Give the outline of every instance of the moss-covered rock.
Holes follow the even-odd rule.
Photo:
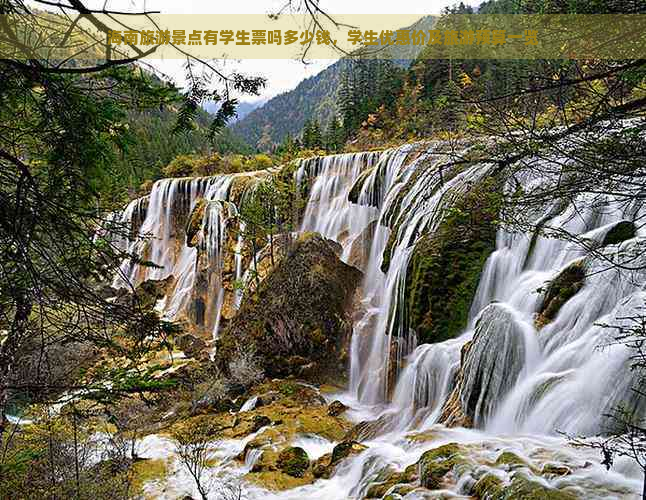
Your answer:
[[[497,458],[495,464],[498,466],[503,466],[509,468],[522,467],[527,466],[527,463],[520,457],[514,453],[509,451],[503,451]]]
[[[244,479],[249,482],[256,484],[262,488],[265,489],[277,491],[282,491],[291,489],[309,484],[313,482],[314,478],[311,474],[307,474],[303,477],[297,478],[281,471],[267,471],[253,472],[245,475]]]
[[[415,463],[401,472],[396,471],[389,467],[380,472],[375,479],[369,486],[366,493],[366,498],[384,498],[389,494],[405,495],[417,487],[412,483],[418,480],[417,469]]]
[[[431,490],[441,488],[442,479],[456,466],[466,462],[462,455],[462,450],[457,443],[450,443],[428,451],[423,454],[417,463],[419,479],[421,486]]]
[[[574,493],[570,491],[553,488],[548,487],[537,481],[529,479],[525,473],[516,472],[513,477],[510,485],[504,488],[503,495],[498,497],[492,497],[492,499],[509,500],[517,499],[530,500],[575,500],[579,497]]]
[[[331,458],[331,464],[335,465],[344,459],[352,455],[358,454],[366,450],[367,447],[359,443],[352,441],[345,441],[340,443],[334,447]]]
[[[314,233],[301,235],[290,252],[281,260],[256,291],[245,296],[239,313],[222,333],[218,340],[216,362],[225,371],[229,360],[238,347],[246,348],[251,345],[255,346],[257,357],[266,375],[272,377],[300,376],[315,381],[336,380],[346,371],[345,360],[352,327],[351,316],[355,291],[361,280],[361,272],[342,262],[338,256],[339,249],[337,244]]]
[[[346,405],[341,402],[337,400],[334,401],[328,405],[328,415],[333,416],[338,416],[345,412],[348,408]]]
[[[283,472],[293,477],[303,477],[308,468],[310,463],[309,458],[305,450],[299,447],[288,447],[281,451],[277,459],[277,467]]]
[[[543,465],[541,472],[541,475],[546,476],[564,476],[569,475],[573,472],[568,466],[561,464],[552,463],[548,463]]]
[[[623,220],[612,226],[605,235],[601,245],[603,246],[617,244],[632,238],[636,235],[636,227],[634,223],[630,221]]]
[[[315,461],[312,468],[313,475],[317,478],[328,478],[332,476],[335,467],[343,460],[353,455],[359,454],[367,449],[367,447],[356,442],[352,441],[343,441],[334,447],[332,453],[325,454]]]
[[[499,183],[494,178],[486,178],[461,197],[452,208],[435,233],[423,236],[416,245],[408,266],[405,289],[407,310],[403,317],[417,334],[419,343],[434,343],[454,338],[466,327],[470,308],[479,280],[481,271],[488,256],[495,249],[496,219],[500,205]]]
[[[538,312],[538,315],[535,321],[537,328],[541,328],[552,321],[556,317],[562,306],[580,290],[585,282],[586,273],[583,259],[579,259],[568,266],[559,273],[548,285],[543,302]]]
[[[491,473],[487,473],[478,479],[478,480],[473,487],[472,494],[479,499],[486,500],[500,498],[504,490],[503,481],[495,475]]]

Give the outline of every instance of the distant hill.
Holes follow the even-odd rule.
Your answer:
[[[267,102],[230,126],[233,132],[253,147],[257,147],[262,136],[269,137],[273,143],[280,143],[288,135],[295,136],[300,133],[307,119],[315,119],[325,126],[335,112],[339,112],[337,94],[342,75],[352,62],[345,58],[338,61],[314,76],[305,79],[293,90],[280,94]],[[407,68],[411,61],[415,59],[423,46],[409,45],[396,45],[390,47],[389,51],[398,64]],[[434,18],[429,16],[421,18],[414,26],[415,29],[429,30],[433,26]]]
[[[251,102],[246,102],[244,101],[239,103],[236,110],[237,114],[235,117],[230,120],[230,124],[236,123],[244,118],[250,113],[256,109],[264,105],[270,98],[265,99],[261,99],[257,101]],[[219,107],[218,104],[212,101],[209,101],[202,106],[208,113],[213,114],[216,112]]]

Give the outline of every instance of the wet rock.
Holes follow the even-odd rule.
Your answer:
[[[391,415],[386,414],[378,419],[371,421],[362,421],[355,425],[344,437],[343,441],[355,441],[359,442],[372,439],[386,431],[392,423],[393,419]]]
[[[313,476],[317,478],[323,478],[327,479],[332,476],[335,468],[341,461],[350,456],[358,454],[367,449],[367,447],[356,442],[352,441],[344,441],[335,446],[332,453],[328,453],[318,458],[314,463],[312,469]]]
[[[497,458],[495,464],[498,466],[502,466],[508,469],[511,469],[519,467],[526,467],[528,464],[520,457],[514,453],[509,451],[503,451]]]
[[[584,284],[586,275],[583,258],[574,262],[561,271],[548,285],[543,302],[538,312],[538,315],[535,321],[537,328],[541,328],[552,321],[556,317],[562,306],[580,290]]]
[[[539,482],[531,479],[525,474],[517,471],[512,478],[511,484],[505,487],[503,497],[497,497],[503,500],[521,499],[526,500],[575,500],[579,497],[575,493],[562,489],[550,488]]]
[[[443,422],[452,422],[458,421],[470,422],[479,427],[483,426],[487,418],[496,410],[497,406],[514,386],[524,365],[526,350],[526,337],[535,336],[533,328],[517,317],[512,310],[502,304],[493,303],[483,310],[476,325],[474,336],[471,344],[464,350],[457,384],[442,412]]]
[[[363,189],[365,184],[368,179],[373,173],[377,167],[371,167],[366,169],[360,174],[351,188],[348,197],[348,201],[355,204],[359,203],[359,197]],[[377,206],[379,201],[378,194],[378,189],[376,193],[369,193],[368,200],[366,200],[369,206]]]
[[[384,498],[388,495],[404,495],[416,488],[416,485],[410,484],[418,480],[417,468],[414,463],[402,472],[395,471],[390,466],[380,472],[375,479],[369,486],[366,494],[366,498]]]
[[[312,472],[315,478],[323,478],[328,479],[331,475],[332,467],[330,467],[332,455],[331,453],[327,453],[318,458],[314,463],[312,467]]]
[[[346,366],[338,360],[349,341],[352,329],[351,319],[354,293],[360,282],[361,272],[338,259],[338,245],[314,233],[299,236],[290,253],[283,258],[254,292],[246,294],[240,310],[220,336],[217,343],[216,364],[225,371],[229,359],[238,347],[254,346],[260,366],[268,377],[278,377],[299,376],[315,382],[337,381],[346,370]],[[294,365],[288,361],[297,356],[308,362]]]
[[[541,471],[541,475],[548,476],[564,476],[569,475],[573,472],[570,468],[565,465],[548,463],[544,465]]]
[[[450,443],[428,451],[423,454],[417,463],[420,484],[421,486],[432,490],[441,488],[443,478],[458,465],[466,462],[461,455],[462,450],[458,444],[454,443]]]
[[[354,238],[350,244],[348,263],[349,264],[365,272],[369,260],[372,241],[378,225],[378,221],[374,221],[367,225],[365,229]]]
[[[479,499],[496,499],[502,497],[504,490],[503,481],[493,473],[487,473],[478,479],[471,491],[472,495]]]
[[[337,464],[342,460],[350,456],[358,454],[366,450],[368,446],[365,446],[357,442],[353,441],[345,441],[335,446],[332,453],[331,460],[330,464],[333,466]]]
[[[204,356],[204,352],[207,348],[206,344],[203,340],[190,334],[186,334],[179,337],[176,342],[177,347],[184,352],[187,357],[198,359]]]
[[[303,477],[309,466],[309,458],[305,450],[299,447],[288,447],[282,451],[278,456],[277,463],[277,467],[283,472],[293,477]]]
[[[201,229],[202,223],[208,202],[203,198],[199,198],[196,202],[189,216],[186,228],[186,242],[187,246],[192,247],[196,246],[198,242],[198,235]]]
[[[264,449],[260,455],[251,468],[252,473],[277,471],[277,463],[278,453],[270,449]]]
[[[251,429],[251,433],[257,432],[259,430],[263,427],[270,425],[271,425],[271,421],[267,416],[263,415],[254,415],[253,418]]]
[[[610,228],[604,237],[601,246],[617,244],[632,238],[636,235],[636,227],[634,223],[630,221],[623,220],[618,222]]]
[[[464,370],[466,357],[473,342],[469,341],[462,346],[460,368],[456,378],[455,388],[452,392],[442,408],[442,412],[438,420],[449,427],[464,427],[469,428],[473,426],[473,421],[466,415],[461,402],[461,390],[463,386],[464,376]]]
[[[333,416],[338,416],[345,412],[348,408],[346,405],[341,402],[337,400],[334,401],[328,405],[328,409],[327,411],[328,415]]]

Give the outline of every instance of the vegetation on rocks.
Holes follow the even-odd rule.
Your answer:
[[[455,443],[450,443],[428,451],[423,454],[418,462],[418,473],[421,486],[432,490],[441,488],[443,478],[458,465],[464,463],[461,453],[462,451],[459,445]]]
[[[440,342],[457,336],[466,326],[470,307],[479,281],[481,271],[488,256],[495,248],[496,220],[500,204],[498,182],[493,178],[487,178],[470,190],[453,207],[435,233],[423,236],[416,246],[408,266],[406,282],[407,324],[416,332],[419,343],[429,343]]]
[[[584,286],[586,275],[586,271],[583,260],[577,260],[564,269],[551,281],[547,287],[543,301],[535,321],[536,325],[540,328],[553,320],[556,316],[564,304],[576,294]]]
[[[277,467],[283,472],[294,477],[303,477],[310,463],[307,453],[301,447],[287,447],[279,453],[277,460]]]
[[[223,366],[237,345],[255,346],[260,365],[268,377],[282,377],[293,375],[315,380],[321,380],[333,375],[332,380],[338,379],[338,374],[344,371],[351,325],[350,317],[355,289],[359,284],[361,273],[338,259],[338,245],[315,234],[304,234],[296,241],[290,253],[278,263],[276,267],[254,293],[247,294],[243,301],[240,311],[218,340],[217,363]]]
[[[632,238],[636,235],[636,227],[634,223],[630,221],[621,221],[611,227],[604,237],[602,242],[602,246],[617,244]]]

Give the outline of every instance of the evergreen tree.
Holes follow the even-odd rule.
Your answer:
[[[325,138],[325,147],[328,151],[335,152],[339,152],[342,148],[344,142],[343,129],[338,117],[335,113],[329,123],[326,131]]]
[[[320,125],[318,121],[314,120],[311,126],[311,141],[310,148],[315,149],[323,147],[322,135]]]

